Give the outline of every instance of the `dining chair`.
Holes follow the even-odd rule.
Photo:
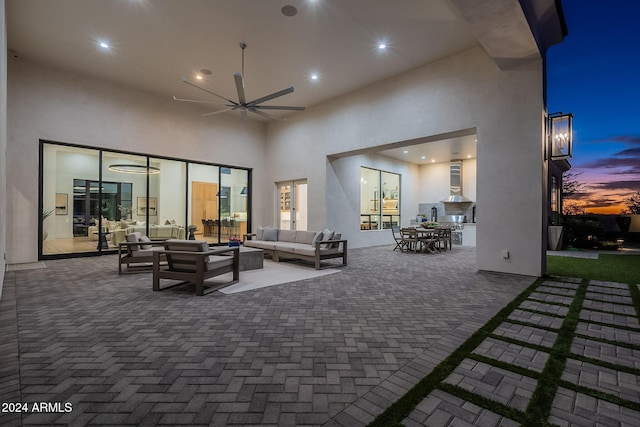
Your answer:
[[[436,253],[440,251],[437,246],[438,240],[438,234],[437,230],[433,229],[429,229],[425,232],[420,233],[418,237],[418,241],[420,242],[421,250],[431,253]]]
[[[400,231],[402,240],[405,242],[407,250],[417,252],[419,249],[420,243],[418,239],[418,234],[415,228],[402,228]]]
[[[408,248],[408,243],[407,241],[403,239],[400,228],[399,226],[392,226],[391,228],[394,240],[395,240],[396,244],[394,251],[398,248],[401,252]]]
[[[447,247],[450,251],[451,249],[450,241],[451,237],[450,227],[441,226],[436,227],[437,239],[436,245],[438,249],[446,251]]]

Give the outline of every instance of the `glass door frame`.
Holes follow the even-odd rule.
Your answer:
[[[307,178],[298,179],[276,182],[277,197],[276,204],[276,222],[281,229],[297,230],[298,217],[297,216],[299,209],[296,209],[298,203],[297,186],[302,185],[308,185]],[[289,228],[282,227],[283,222],[282,215],[283,212],[289,212],[290,216],[289,224]],[[287,186],[289,187],[289,197],[287,201],[282,188]],[[288,210],[283,209],[283,207],[289,206]]]

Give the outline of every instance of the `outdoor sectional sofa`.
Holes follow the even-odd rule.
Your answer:
[[[243,235],[243,243],[245,247],[258,248],[271,255],[273,261],[277,262],[283,259],[298,259],[313,262],[316,270],[321,268],[320,262],[327,259],[342,258],[343,265],[347,265],[347,240],[341,239],[341,234],[326,230],[320,232],[310,231],[277,229],[268,227],[264,228],[260,227],[256,232]]]

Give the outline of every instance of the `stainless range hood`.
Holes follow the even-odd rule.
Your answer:
[[[462,190],[462,160],[455,160],[450,162],[450,195],[445,199],[440,202],[444,204],[446,215],[464,215],[468,209],[474,202],[463,195]]]

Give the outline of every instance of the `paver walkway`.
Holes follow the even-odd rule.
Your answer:
[[[405,426],[500,426],[531,425],[536,421],[526,416],[533,410],[531,401],[539,381],[553,382],[547,363],[552,356],[563,365],[560,379],[554,389],[555,395],[547,411],[549,424],[563,427],[604,426],[635,427],[640,426],[640,336],[639,315],[632,304],[640,293],[632,287],[624,284],[594,281],[582,283],[575,280],[563,281],[556,279],[543,282],[466,358],[402,421]],[[558,340],[562,333],[570,333],[570,349],[565,354]],[[566,316],[574,302],[578,322],[567,321]],[[517,410],[512,413],[505,407]],[[497,413],[487,408],[497,408]]]

